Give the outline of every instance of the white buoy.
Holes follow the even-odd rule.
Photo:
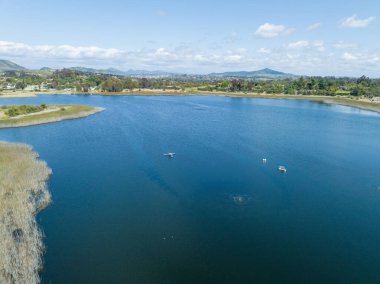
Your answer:
[[[176,153],[170,152],[168,153],[164,153],[163,155],[168,157],[171,158],[175,158],[173,157],[177,154]]]
[[[280,172],[286,173],[287,171],[288,170],[284,167],[286,166],[279,166],[278,169]]]
[[[267,159],[265,158],[263,158],[262,161],[264,164],[267,163]]]

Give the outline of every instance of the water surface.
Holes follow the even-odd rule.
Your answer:
[[[36,98],[2,99],[0,103],[40,103],[84,104],[105,107],[106,111],[86,118],[24,128],[0,130],[0,139],[31,144],[54,171],[49,184],[55,202],[37,217],[46,235],[45,269],[41,275],[44,283],[380,283],[380,115],[347,107],[321,104],[306,101],[211,97],[164,97],[40,96]],[[285,174],[278,173],[278,165],[285,165],[289,171]],[[175,159],[163,157],[164,152],[177,152]],[[264,165],[261,158],[268,158]]]

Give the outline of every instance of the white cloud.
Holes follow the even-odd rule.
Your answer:
[[[259,49],[255,51],[262,54],[270,54],[271,53],[271,49],[265,48],[261,47],[263,48],[259,48]]]
[[[378,71],[380,67],[380,58],[379,54],[367,53],[364,52],[352,54],[352,53],[345,52],[342,56],[341,58],[345,61],[351,63],[353,63],[363,65],[372,66],[376,67],[377,70]],[[378,72],[377,72],[377,76],[378,76]]]
[[[289,33],[293,32],[293,29],[287,28],[286,26],[282,25],[278,25],[267,23],[266,23],[262,25],[256,30],[255,35],[264,38],[269,38],[278,37],[276,36],[291,34]]]
[[[315,23],[307,27],[307,30],[310,31],[320,28],[322,24],[320,23]]]
[[[324,51],[325,49],[324,42],[322,41],[313,41],[302,40],[298,41],[289,43],[287,47],[290,49],[304,49],[309,48],[307,49],[313,48],[319,51]]]
[[[224,60],[228,63],[236,63],[240,62],[243,58],[243,56],[241,55],[236,54],[232,55],[228,55],[224,57]]]
[[[354,14],[353,16],[346,18],[341,22],[341,27],[348,28],[364,28],[368,26],[369,24],[375,20],[375,17],[371,16],[365,19],[360,19]]]
[[[237,48],[236,51],[238,53],[243,54],[241,53],[246,53],[248,50],[245,48]]]
[[[57,68],[80,66],[99,68],[115,67],[124,70],[130,69],[161,70],[184,72],[204,73],[234,70],[252,70],[267,67],[297,74],[313,75],[360,75],[364,74],[375,77],[379,77],[380,63],[380,54],[361,50],[357,52],[342,52],[334,54],[326,52],[326,56],[320,56],[316,51],[324,49],[324,41],[301,40],[287,44],[286,48],[271,49],[264,47],[257,49],[236,48],[227,50],[223,49],[214,50],[191,47],[190,45],[184,45],[174,48],[161,47],[132,50],[122,50],[114,48],[91,47],[77,47],[69,45],[31,45],[23,43],[0,41],[0,58],[9,59],[27,67],[39,68],[45,66]]]
[[[355,48],[356,46],[356,44],[352,43],[347,43],[340,41],[341,42],[337,42],[333,44],[333,47],[338,49],[342,49]]]
[[[354,55],[350,53],[346,52],[342,55],[342,58],[347,61],[352,61],[357,59],[358,58]]]
[[[0,55],[5,56],[20,56],[43,57],[57,58],[68,59],[99,59],[97,60],[112,59],[120,56],[124,53],[121,50],[113,48],[102,48],[93,46],[83,47],[76,47],[69,45],[61,45],[57,46],[47,45],[29,45],[21,43],[12,42],[4,41],[0,41]]]
[[[318,49],[316,50],[323,52],[321,51],[325,51],[325,49],[324,42],[322,41],[314,41],[312,44],[314,48]]]
[[[310,44],[309,41],[303,40],[300,41],[292,42],[288,44],[288,47],[292,49],[299,49],[307,47],[309,47]]]

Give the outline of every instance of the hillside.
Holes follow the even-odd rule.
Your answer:
[[[105,74],[109,75],[128,76],[141,76],[148,75],[146,76],[163,75],[167,75],[171,74],[171,73],[164,71],[157,70],[153,71],[143,70],[134,70],[132,69],[125,71],[113,68],[103,69],[98,69],[83,67],[71,67],[67,69],[74,70],[86,73]]]
[[[0,58],[0,72],[7,71],[17,71],[26,70],[26,68],[16,64],[17,63],[12,62],[8,60],[1,60]]]
[[[213,73],[209,74],[210,76],[223,77],[235,77],[246,78],[267,79],[279,79],[294,78],[298,77],[298,76],[291,74],[278,71],[267,68],[255,71],[239,71],[231,72],[217,73]]]

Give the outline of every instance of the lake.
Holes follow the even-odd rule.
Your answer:
[[[36,217],[46,236],[45,270],[41,273],[42,283],[380,283],[380,115],[362,110],[301,100],[281,100],[194,96],[183,97],[159,96],[150,97],[74,96],[58,95],[19,99],[1,99],[0,104],[86,104],[107,108],[104,112],[82,119],[22,128],[0,129],[0,140],[31,144],[54,172],[48,183],[53,196],[53,204]],[[176,156],[171,159],[162,155],[167,152],[175,152]],[[280,164],[287,168],[286,174],[278,171]]]

